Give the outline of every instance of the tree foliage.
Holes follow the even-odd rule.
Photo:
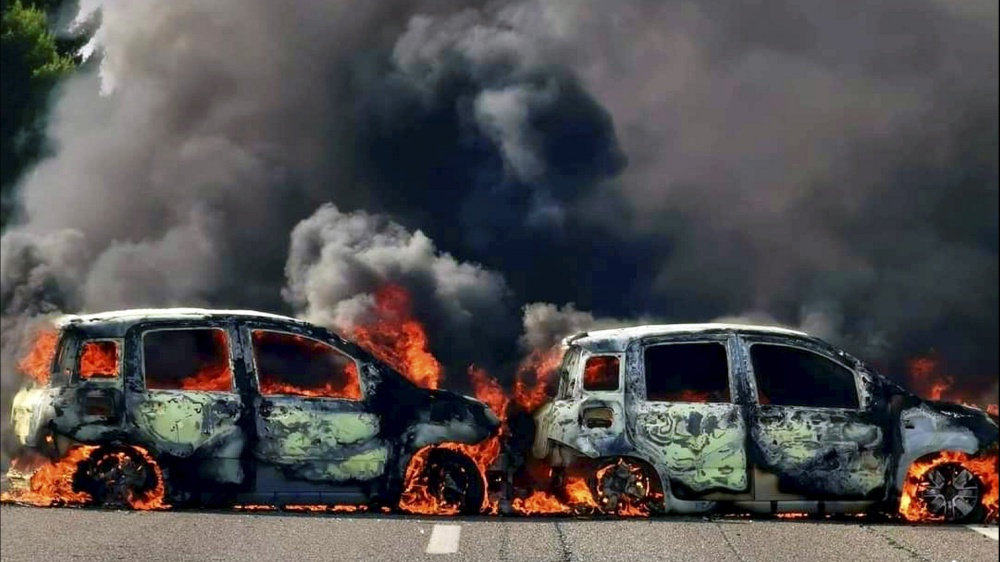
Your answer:
[[[73,41],[59,41],[49,27],[49,20],[62,5],[62,0],[3,0],[0,15],[0,225],[6,226],[14,210],[14,188],[17,181],[27,168],[44,155],[46,148],[44,127],[51,91],[58,81],[75,67],[76,62],[70,52],[79,44]]]

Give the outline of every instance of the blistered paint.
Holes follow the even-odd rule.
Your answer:
[[[758,419],[752,430],[752,439],[762,468],[776,472],[789,493],[802,493],[815,492],[825,495],[865,497],[885,487],[889,457],[886,453],[883,431],[877,424],[860,420],[858,413],[849,411],[840,412],[805,408],[763,406],[757,412]]]
[[[337,482],[355,480],[364,481],[375,479],[384,473],[388,459],[388,449],[384,446],[378,446],[355,454],[343,459],[329,459],[322,462],[289,462],[279,461],[278,464],[285,465],[288,471],[296,477],[305,480],[324,482],[333,480]]]
[[[262,425],[258,453],[262,458],[296,460],[329,458],[332,450],[364,442],[375,438],[379,431],[379,421],[377,416],[361,412],[325,412],[294,405],[277,406],[273,413],[269,414]]]
[[[133,403],[132,412],[135,425],[144,437],[153,441],[159,449],[181,457],[190,456],[198,449],[208,446],[220,446],[222,442],[236,438],[241,431],[237,424],[240,412],[236,396],[225,393],[214,393],[199,391],[150,391]]]
[[[52,393],[49,389],[41,387],[25,388],[16,393],[12,401],[11,418],[11,425],[12,431],[18,443],[23,446],[28,444],[41,425],[43,419],[51,418],[54,414],[50,398]]]
[[[981,444],[971,429],[959,425],[953,417],[935,411],[927,404],[922,404],[917,407],[906,409],[901,413],[899,423],[902,441],[902,452],[897,466],[894,484],[897,491],[901,490],[908,470],[912,463],[923,456],[941,451],[957,451],[974,455],[979,449]]]
[[[742,491],[748,487],[745,444],[746,428],[737,406],[728,404],[676,404],[643,405],[638,411],[635,420],[636,446],[648,456],[659,460],[666,469],[670,479],[695,492],[718,490]]]

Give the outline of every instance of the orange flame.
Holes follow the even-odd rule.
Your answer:
[[[49,328],[39,330],[36,334],[29,352],[19,360],[16,366],[19,371],[37,383],[43,385],[48,383],[51,374],[52,366],[55,357],[58,340],[58,332]]]
[[[370,324],[355,327],[352,332],[353,341],[409,378],[412,382],[424,388],[438,389],[442,378],[442,368],[440,364],[428,350],[428,339],[423,325],[412,317],[410,296],[406,289],[399,285],[389,284],[381,287],[375,292],[376,320]]]
[[[459,506],[442,502],[430,491],[427,479],[423,474],[429,453],[433,450],[435,446],[429,446],[421,449],[413,456],[409,464],[404,478],[405,488],[399,502],[399,508],[411,514],[430,515],[455,515],[459,513]]]
[[[229,363],[228,338],[224,330],[212,330],[212,336],[215,347],[212,362],[205,365],[194,374],[181,380],[179,384],[181,390],[227,392],[232,389],[232,373]]]
[[[405,491],[400,502],[400,507],[406,511],[417,514],[452,515],[458,513],[458,507],[441,503],[429,492],[427,484],[421,476],[427,456],[434,446],[430,446],[422,449],[415,454],[408,467],[405,478]],[[499,456],[501,449],[501,441],[505,428],[503,424],[499,433],[477,444],[445,443],[438,445],[438,447],[459,452],[470,458],[476,465],[481,478],[485,479],[486,472]],[[502,422],[506,419],[506,414],[509,400],[497,381],[488,375],[485,370],[470,365],[468,372],[473,385],[476,398],[486,403]],[[490,511],[496,511],[496,503],[487,501],[488,505],[483,506]]]
[[[618,357],[614,356],[594,356],[587,360],[584,370],[584,385],[586,389],[601,390],[613,390],[617,389],[620,365]]]
[[[96,378],[115,378],[118,373],[119,352],[117,342],[108,340],[91,341],[84,344],[81,356],[79,373],[81,378],[85,379]]]
[[[985,510],[987,521],[996,521],[998,513],[998,492],[1000,488],[998,481],[998,452],[996,447],[976,456],[972,456],[959,452],[943,452],[916,462],[909,468],[904,484],[898,512],[909,521],[940,521],[941,517],[935,517],[928,508],[922,496],[924,486],[922,478],[931,469],[944,464],[955,463],[965,468],[978,478],[983,488],[983,494],[980,502]]]
[[[938,372],[940,361],[938,355],[932,354],[927,356],[917,357],[908,361],[908,377],[911,388],[919,395],[929,400],[954,402],[984,410],[993,415],[998,415],[998,403],[989,403],[955,387],[955,377]]]
[[[937,374],[939,359],[934,356],[916,357],[908,361],[908,371],[911,385],[918,394],[935,401],[942,400],[945,393],[951,389],[955,379],[949,376]]]
[[[513,399],[525,412],[532,413],[549,400],[548,390],[556,381],[556,371],[562,359],[563,349],[556,347],[545,350],[534,350],[522,360],[517,370],[513,392]]]
[[[5,493],[1,496],[3,501],[38,506],[71,505],[84,504],[92,500],[90,494],[74,489],[74,478],[84,462],[88,460],[99,447],[90,445],[73,447],[61,458],[55,461],[46,461],[26,468],[25,472],[31,472],[28,489]],[[154,470],[157,484],[154,489],[144,493],[141,497],[131,495],[126,499],[130,507],[137,510],[150,510],[167,508],[163,475],[158,465],[144,448],[134,448],[143,459]],[[121,451],[111,454],[122,462],[126,459],[126,454]],[[20,466],[15,462],[11,469],[20,470]]]
[[[281,375],[277,375],[265,371],[258,374],[261,393],[265,395],[295,395],[299,396],[339,398],[353,400],[361,400],[360,379],[356,364],[345,356],[343,368],[338,372],[329,373],[327,378],[304,381],[310,384],[292,384],[282,379]],[[325,344],[308,338],[290,334],[254,331],[252,337],[254,344],[284,340],[280,343],[290,342],[307,349],[309,355],[322,356],[337,352]]]

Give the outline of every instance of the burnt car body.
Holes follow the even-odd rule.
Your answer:
[[[802,332],[769,327],[718,324],[645,326],[581,333],[566,339],[555,398],[535,413],[536,434],[530,455],[555,467],[608,466],[625,458],[650,473],[662,496],[655,497],[655,510],[693,514],[722,508],[765,513],[863,513],[897,506],[909,467],[919,459],[945,450],[975,455],[997,448],[997,419],[976,408],[921,400],[842,350]],[[941,519],[977,518],[977,502],[983,491],[971,474],[934,474],[940,492],[935,504]],[[594,483],[598,493],[618,497],[629,487],[628,482],[599,477]]]
[[[12,429],[22,454],[35,451],[57,459],[79,445],[100,446],[92,458],[125,452],[133,459],[152,458],[159,467],[170,505],[201,504],[357,504],[393,506],[398,502],[408,462],[419,449],[441,443],[477,443],[498,431],[499,421],[484,403],[450,392],[420,388],[361,348],[323,328],[292,318],[258,312],[193,309],[154,309],[59,317],[53,324],[58,337],[48,382],[24,388],[13,398]],[[100,492],[84,479],[77,485],[94,496]],[[91,460],[91,470],[101,461]]]

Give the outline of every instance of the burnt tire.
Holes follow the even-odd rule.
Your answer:
[[[481,512],[486,493],[484,480],[477,465],[468,457],[459,453],[444,449],[435,449],[428,455],[427,462],[421,473],[427,484],[428,490],[435,499],[442,504],[456,507],[459,514],[466,515],[475,515]]]
[[[90,505],[97,506],[119,508],[130,508],[138,501],[147,500],[159,485],[159,477],[154,467],[141,453],[129,448],[109,448],[96,451],[80,465],[74,476],[74,488],[91,496]]]
[[[643,464],[624,458],[619,458],[600,464],[588,480],[599,513],[609,515],[635,514],[637,510],[643,510],[647,513],[653,513],[657,508],[657,498],[654,486],[655,475]]]
[[[968,469],[957,463],[944,463],[927,470],[921,478],[917,494],[925,509],[936,519],[946,523],[962,523],[979,522],[985,518],[985,511],[982,505],[982,499],[985,491],[982,482]]]

